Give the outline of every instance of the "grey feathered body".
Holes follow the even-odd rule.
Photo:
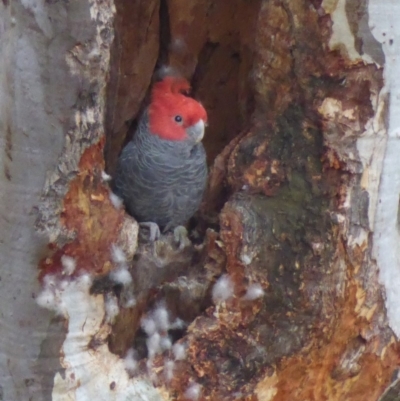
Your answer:
[[[165,140],[149,132],[149,126],[147,113],[145,113],[132,140],[125,146],[119,158],[114,183],[114,192],[124,200],[127,211],[140,222],[155,222],[164,231],[186,223],[198,209],[205,189],[207,178],[206,154],[202,143],[196,143],[189,139],[185,141],[175,141]]]

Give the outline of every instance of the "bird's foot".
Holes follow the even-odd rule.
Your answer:
[[[159,239],[161,234],[159,226],[156,223],[152,222],[142,222],[138,225],[142,228],[147,228],[145,229],[149,230],[149,238],[148,238],[150,242],[153,242]]]
[[[188,237],[188,233],[187,229],[183,226],[177,226],[176,228],[175,226],[173,233],[174,237],[174,241],[179,245],[179,250],[183,250],[187,246],[191,245],[191,241]]]

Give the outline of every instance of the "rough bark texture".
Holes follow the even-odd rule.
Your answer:
[[[0,28],[6,39],[0,53],[0,84],[7,96],[0,96],[1,129],[4,153],[2,186],[2,266],[13,264],[13,269],[2,268],[1,301],[17,313],[0,317],[10,330],[2,331],[0,365],[5,374],[0,386],[0,399],[67,400],[107,399],[126,400],[312,400],[387,401],[397,390],[396,381],[387,391],[400,360],[395,291],[390,287],[388,260],[381,257],[384,247],[374,231],[380,224],[380,178],[385,188],[388,165],[384,163],[389,99],[383,80],[384,54],[379,42],[389,41],[384,49],[387,55],[394,38],[369,31],[366,1],[312,1],[178,0],[124,1],[78,1],[62,2],[0,4]],[[191,241],[181,250],[170,233],[153,245],[138,237],[137,225],[110,194],[103,168],[112,173],[122,144],[132,135],[137,115],[143,109],[155,68],[175,69],[192,81],[194,95],[203,102],[210,116],[205,142],[211,170],[207,193],[199,213],[191,224]],[[149,335],[140,323],[162,305],[169,312],[169,323],[159,331],[186,348],[179,358],[168,346],[152,355]],[[223,275],[234,285],[227,299],[220,301],[214,291]],[[37,300],[59,316],[49,315],[30,300],[38,295],[36,265],[43,288]],[[35,240],[31,210],[36,204],[36,228],[47,236]],[[134,347],[137,366],[121,359]],[[75,269],[69,273],[65,257],[72,258]],[[14,282],[18,298],[7,291]],[[30,149],[31,165],[26,164],[26,148]],[[26,352],[20,350],[20,344],[30,344]],[[15,317],[21,329],[15,336]],[[17,222],[12,232],[10,218]]]
[[[153,74],[159,51],[159,30],[159,0],[148,0],[130,1],[118,0],[114,3],[118,11],[114,20],[114,44],[111,50],[111,66],[110,77],[107,92],[107,100],[105,126],[108,137],[105,149],[105,153],[108,170],[114,172],[115,163],[124,141],[129,126],[129,122],[138,112],[142,101],[148,88]]]
[[[340,5],[284,1],[258,3],[238,1],[228,5],[223,2],[193,2],[167,1],[160,9],[168,12],[168,23],[162,13],[160,23],[168,25],[169,43],[161,43],[160,58],[192,77],[195,91],[210,112],[210,128],[206,143],[211,161],[231,138],[235,138],[216,159],[210,179],[209,191],[200,216],[203,225],[219,223],[219,236],[225,256],[220,258],[215,275],[208,275],[208,262],[202,262],[197,270],[205,269],[202,292],[206,298],[218,272],[226,271],[235,282],[235,297],[220,305],[211,306],[190,325],[183,339],[189,349],[186,360],[177,363],[174,379],[164,385],[170,397],[182,393],[193,380],[201,385],[203,399],[255,399],[376,400],[390,380],[398,360],[398,349],[386,320],[382,294],[368,236],[372,190],[363,183],[363,167],[357,147],[372,123],[383,124],[386,98],[380,94],[383,85],[381,69],[372,64],[364,64],[359,53],[383,61],[379,48],[369,55],[363,51],[374,42],[370,35],[363,49],[362,26],[365,22],[365,3],[358,5],[358,20],[349,5],[340,15]],[[252,282],[261,284],[265,292],[262,298],[251,302],[241,299]],[[346,48],[351,40],[333,28],[347,18],[350,32],[356,37],[355,48]],[[164,358],[159,358],[156,370],[163,382]],[[155,279],[153,287],[159,286],[158,298],[165,297],[165,288]],[[178,53],[174,45],[183,38],[185,48]],[[140,271],[140,264],[134,265],[133,270]]]

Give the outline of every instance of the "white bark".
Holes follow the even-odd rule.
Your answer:
[[[350,59],[355,61],[362,60],[367,63],[373,62],[384,68],[385,86],[371,101],[377,113],[367,126],[363,135],[357,139],[357,148],[363,167],[361,186],[368,192],[369,198],[369,231],[373,233],[373,255],[378,265],[380,281],[383,287],[389,323],[398,338],[400,334],[400,246],[400,237],[398,216],[399,210],[400,184],[400,69],[400,28],[397,20],[400,13],[400,6],[398,2],[390,0],[370,0],[368,6],[368,26],[360,24],[359,34],[364,40],[363,54],[359,54],[355,48],[345,10],[345,0],[341,0],[336,4],[328,0],[323,3],[329,11],[330,5],[335,8],[332,14],[333,24],[333,32],[330,43],[332,47],[340,45],[345,48]],[[357,238],[350,238],[350,242],[360,244],[367,239],[368,231],[360,230]],[[384,54],[384,61],[380,55],[380,46]],[[376,41],[371,40],[371,32]]]
[[[382,153],[378,152],[377,157],[383,160],[375,219],[374,234],[374,253],[380,270],[380,279],[386,294],[386,305],[389,322],[391,327],[398,337],[400,337],[400,251],[399,212],[400,186],[400,57],[400,27],[398,23],[398,17],[400,13],[400,3],[393,1],[384,1],[370,0],[370,24],[373,35],[382,45],[385,56],[385,85],[384,89],[389,99],[389,106],[387,128],[385,135],[385,146]]]
[[[53,355],[54,360],[49,359],[45,362],[49,370],[39,366],[41,346],[50,332],[51,315],[39,307],[33,300],[39,289],[37,266],[47,240],[39,238],[34,229],[35,216],[34,209],[38,203],[45,181],[47,171],[54,168],[64,141],[64,131],[62,120],[68,97],[73,98],[72,92],[63,85],[65,99],[57,99],[55,81],[68,79],[59,65],[57,44],[51,45],[50,41],[55,35],[47,13],[40,6],[33,11],[34,2],[23,2],[5,6],[3,1],[0,5],[0,143],[1,151],[0,200],[0,267],[1,338],[0,343],[0,392],[5,400],[43,400],[51,389],[50,371],[57,368],[58,355]]]

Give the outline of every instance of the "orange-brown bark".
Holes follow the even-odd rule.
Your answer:
[[[61,257],[65,255],[73,257],[78,267],[75,273],[79,274],[81,270],[97,275],[109,272],[112,267],[110,252],[112,244],[117,242],[124,223],[125,215],[123,209],[116,209],[110,199],[110,191],[107,184],[102,180],[102,174],[104,163],[103,159],[104,139],[95,144],[85,150],[80,160],[76,177],[69,182],[69,189],[64,198],[63,209],[60,216],[62,226],[76,238],[55,251],[53,255],[46,258],[42,263],[41,276],[48,273],[57,273],[62,270]]]

